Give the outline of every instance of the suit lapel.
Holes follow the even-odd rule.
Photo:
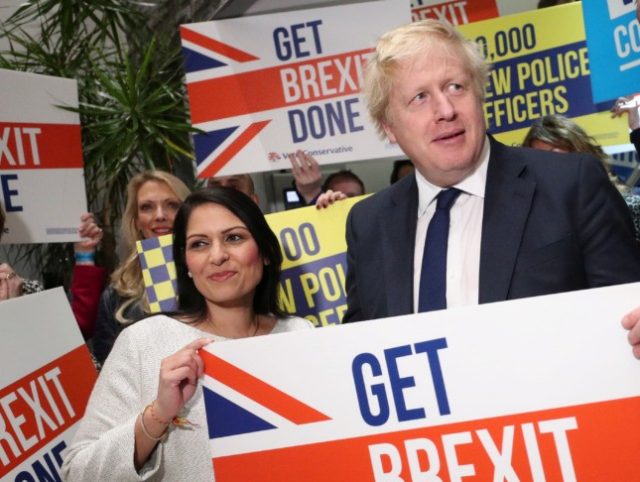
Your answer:
[[[413,313],[413,268],[418,202],[417,184],[414,176],[407,176],[394,186],[387,209],[381,210],[376,221],[380,223],[384,249],[383,258],[384,279],[386,283],[385,289],[387,300],[388,315],[391,316]]]
[[[516,261],[535,190],[535,183],[525,179],[526,165],[506,147],[492,140],[490,157],[487,175],[481,242],[479,303],[507,300],[507,298]]]

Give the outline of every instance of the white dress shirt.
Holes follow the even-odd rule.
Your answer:
[[[450,222],[447,257],[446,291],[447,307],[465,306],[478,304],[479,292],[479,273],[481,238],[484,200],[488,163],[490,153],[489,142],[485,137],[484,146],[480,156],[481,161],[473,173],[456,185],[452,186],[462,191],[450,210]],[[430,183],[416,169],[415,173],[417,182],[419,198],[414,258],[414,275],[413,306],[414,312],[418,312],[419,289],[424,248],[428,226],[435,212],[437,195],[444,189]]]

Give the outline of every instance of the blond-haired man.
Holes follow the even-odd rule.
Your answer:
[[[380,132],[399,145],[416,167],[416,173],[354,206],[347,221],[348,260],[347,287],[348,310],[343,321],[348,322],[581,289],[640,280],[640,251],[633,237],[633,230],[626,205],[609,181],[598,160],[588,155],[551,153],[505,146],[487,136],[482,104],[489,70],[475,45],[465,39],[451,26],[431,19],[396,28],[380,38],[366,71],[365,86],[370,112]],[[445,191],[455,195],[440,207]]]

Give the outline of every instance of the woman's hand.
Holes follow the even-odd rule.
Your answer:
[[[15,273],[11,266],[3,262],[0,266],[0,301],[21,296],[24,280]]]
[[[203,362],[197,351],[214,340],[207,338],[200,338],[187,345],[174,354],[162,360],[160,371],[158,392],[154,407],[156,413],[161,420],[170,421],[179,414],[184,406],[194,394],[197,387],[197,382],[203,373]]]
[[[96,223],[93,214],[89,213],[84,213],[81,217],[81,223],[78,229],[78,233],[83,240],[74,244],[74,253],[94,253],[103,236],[103,231]],[[93,261],[89,262],[78,262],[78,264],[94,264]]]

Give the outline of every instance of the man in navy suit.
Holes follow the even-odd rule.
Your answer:
[[[439,308],[490,302],[631,282],[640,280],[640,248],[635,242],[630,217],[623,199],[609,181],[598,160],[589,155],[552,153],[505,146],[487,136],[482,104],[489,69],[473,43],[464,39],[453,27],[430,19],[395,29],[381,37],[366,72],[365,85],[370,114],[381,133],[400,146],[416,167],[416,173],[354,206],[347,221],[348,269],[346,284],[348,307],[343,322],[359,321],[421,311],[422,285],[428,284],[430,266],[423,270],[423,252],[441,191],[455,188],[456,196],[447,213],[445,247],[444,305]]]

